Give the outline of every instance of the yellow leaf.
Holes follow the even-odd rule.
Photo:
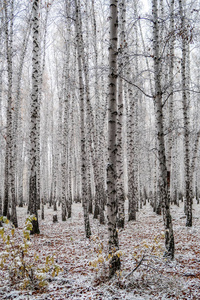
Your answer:
[[[52,275],[52,277],[55,277],[55,270],[53,270]]]
[[[98,259],[99,264],[100,263],[103,263],[104,261],[103,255],[102,257],[101,255]]]
[[[0,234],[3,239],[4,233],[4,228],[0,228]]]

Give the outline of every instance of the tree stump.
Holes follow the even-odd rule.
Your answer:
[[[118,269],[119,271],[121,267],[121,262],[119,257],[116,255],[114,255],[111,259],[109,263],[109,278],[112,278]]]
[[[58,222],[57,215],[53,215],[53,223],[54,223]]]

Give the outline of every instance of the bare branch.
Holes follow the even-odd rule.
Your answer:
[[[125,276],[125,279],[132,275],[139,267],[142,263],[145,257],[145,255],[143,255],[141,259],[134,269],[129,273]]]
[[[131,85],[132,85],[142,92],[146,97],[154,99],[154,96],[150,95],[148,95],[148,94],[143,91],[145,90],[143,90],[138,86],[125,78],[122,76],[118,74],[118,77],[122,78],[122,79]]]

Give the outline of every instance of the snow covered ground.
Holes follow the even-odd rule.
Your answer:
[[[60,207],[57,212],[58,218],[58,223],[53,223],[52,220],[55,213],[52,208],[45,207],[45,220],[39,219],[41,234],[31,238],[31,253],[35,252],[41,257],[54,254],[57,262],[64,270],[56,277],[50,278],[48,287],[44,291],[32,290],[18,291],[15,286],[11,286],[7,271],[0,270],[0,299],[61,299],[104,299],[108,300],[121,299],[196,299],[200,299],[200,206],[195,202],[193,208],[193,228],[185,228],[185,219],[183,211],[183,203],[179,207],[171,206],[173,218],[175,241],[175,259],[171,262],[162,257],[164,248],[162,216],[157,216],[148,203],[137,214],[137,221],[127,222],[124,230],[119,230],[120,249],[123,253],[121,257],[121,273],[116,274],[110,281],[106,280],[108,261],[97,262],[100,257],[105,259],[107,255],[107,225],[101,225],[90,216],[92,233],[91,239],[85,239],[83,217],[81,204],[73,203],[72,218],[65,222],[61,221]],[[19,227],[17,231],[21,232],[26,218],[27,207],[18,208]],[[144,254],[144,259],[136,271],[131,273],[141,259]]]

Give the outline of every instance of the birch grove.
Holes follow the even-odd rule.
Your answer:
[[[170,207],[177,208],[183,201],[187,227],[193,227],[193,203],[199,203],[200,181],[199,163],[200,159],[199,144],[200,134],[199,117],[200,113],[199,96],[200,80],[199,47],[199,1],[182,0],[160,1],[93,0],[89,1],[71,0],[48,1],[40,0],[28,1],[10,0],[0,2],[0,188],[0,214],[10,219],[14,226],[18,227],[18,207],[27,206],[27,212],[36,217],[33,221],[32,234],[40,232],[40,216],[45,219],[44,208],[53,209],[56,215],[61,207],[61,220],[67,224],[68,220],[74,216],[73,204],[82,204],[84,220],[80,220],[84,227],[86,240],[90,241],[96,227],[106,225],[110,263],[109,277],[113,276],[120,267],[120,236],[127,226],[138,220],[138,213],[151,204],[153,213],[163,216],[163,226],[165,234],[165,256],[172,260],[176,255],[176,245],[174,227]]]

